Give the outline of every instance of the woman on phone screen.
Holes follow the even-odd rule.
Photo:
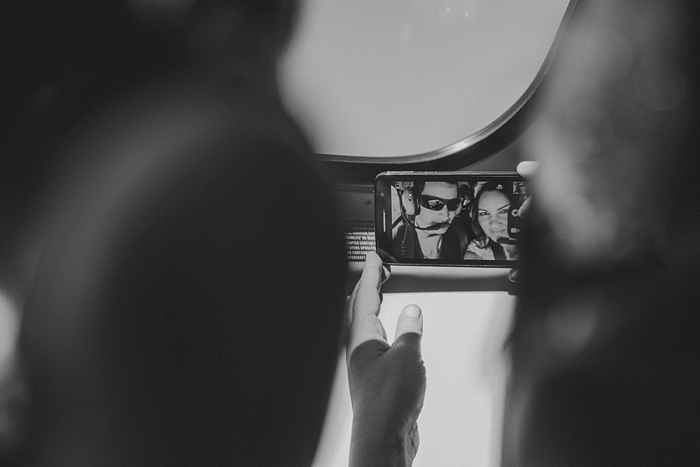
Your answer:
[[[477,237],[470,242],[464,255],[464,259],[500,260],[516,260],[518,253],[517,246],[511,243],[507,228],[508,220],[508,214],[512,201],[508,195],[497,182],[487,182],[478,191],[475,199],[472,220],[472,227]]]

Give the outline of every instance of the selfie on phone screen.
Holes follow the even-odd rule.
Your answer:
[[[456,173],[448,174],[380,175],[377,179],[375,196],[377,209],[377,246],[387,262],[414,264],[494,266],[511,266],[518,258],[519,208],[527,196],[526,182],[516,175],[493,175]]]

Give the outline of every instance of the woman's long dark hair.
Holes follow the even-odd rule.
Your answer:
[[[511,195],[505,190],[498,188],[499,182],[493,181],[489,181],[483,185],[476,195],[471,207],[471,219],[472,227],[477,238],[485,237],[486,235],[479,223],[478,216],[478,212],[480,199],[483,193],[488,192],[498,192],[504,195],[509,201],[511,205],[515,202]]]

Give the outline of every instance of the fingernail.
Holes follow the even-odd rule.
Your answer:
[[[536,161],[523,161],[518,164],[517,170],[521,175],[526,176],[532,176],[536,170],[538,165]]]
[[[406,309],[406,315],[404,316],[411,318],[420,318],[421,316],[421,308],[416,305],[408,305]]]

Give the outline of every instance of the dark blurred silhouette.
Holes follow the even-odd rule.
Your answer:
[[[292,30],[297,2],[280,0],[159,2],[135,0],[96,2],[25,2],[2,10],[9,34],[11,93],[3,93],[2,144],[7,171],[3,169],[2,228],[8,234],[3,245],[5,277],[28,279],[20,343],[30,398],[24,443],[6,455],[16,465],[270,465],[310,465],[318,442],[339,351],[346,269],[343,237],[332,196],[312,162],[310,146],[279,103],[275,64]]]
[[[545,102],[545,115],[534,135],[533,149],[542,162],[532,185],[535,193],[521,256],[521,295],[510,345],[513,367],[504,434],[504,464],[511,467],[699,465],[700,369],[698,362],[700,255],[700,192],[696,188],[700,165],[698,140],[700,63],[699,9],[697,2],[648,0],[581,1],[562,45]]]

